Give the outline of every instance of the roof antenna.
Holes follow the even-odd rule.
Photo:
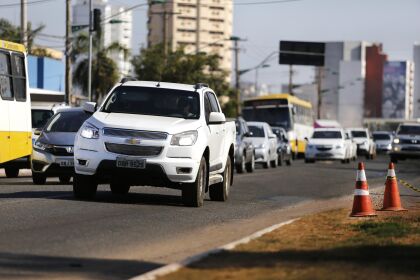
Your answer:
[[[158,84],[157,82],[156,87],[160,87],[160,81],[158,81]]]

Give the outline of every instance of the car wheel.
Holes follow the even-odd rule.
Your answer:
[[[278,166],[282,166],[283,164],[283,156],[281,152],[279,155],[278,153],[278,157],[277,162],[278,162]]]
[[[122,195],[128,194],[128,193],[130,189],[130,185],[126,184],[116,183],[111,183],[110,186],[111,191],[113,194]]]
[[[245,165],[246,161],[245,154],[242,154],[241,161],[242,162],[238,165],[236,165],[236,169],[237,173],[243,173],[245,169]]]
[[[40,174],[33,172],[32,175],[32,179],[34,184],[39,185],[44,185],[46,182],[46,176],[42,174]]]
[[[184,205],[192,207],[199,207],[203,206],[205,192],[208,180],[208,172],[206,160],[204,157],[202,157],[196,179],[194,183],[184,184],[182,191],[182,200]]]
[[[17,178],[19,174],[19,168],[14,167],[10,167],[11,166],[3,168],[5,169],[5,173],[7,178]]]
[[[276,156],[276,158],[274,160],[270,161],[270,164],[272,168],[276,168],[278,166],[277,162],[278,164],[278,156]]]
[[[246,169],[248,173],[252,173],[255,169],[255,158],[254,154],[252,154],[251,159],[251,161],[246,164]]]
[[[292,162],[292,160],[290,156],[289,159],[285,161],[287,166],[291,166]]]
[[[214,201],[226,201],[228,198],[230,190],[231,182],[231,162],[230,157],[228,157],[226,165],[225,170],[223,173],[223,182],[215,184],[216,185],[211,186],[209,191],[210,199]]]
[[[264,169],[268,169],[270,166],[270,161],[265,162],[263,163],[263,167]]]
[[[96,193],[98,184],[97,183],[93,175],[87,175],[75,174],[73,180],[73,193],[75,198],[84,200],[88,200],[93,199]]]
[[[59,179],[60,183],[65,184],[69,183],[71,179],[71,176],[59,176]]]

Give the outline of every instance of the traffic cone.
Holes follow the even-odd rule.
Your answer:
[[[390,161],[385,184],[385,188],[383,206],[381,210],[386,211],[405,211],[407,210],[402,207],[401,203],[396,175],[394,167],[394,164]]]
[[[376,216],[376,212],[373,208],[371,200],[369,194],[368,186],[367,182],[363,163],[359,161],[358,167],[354,197],[353,206],[352,211],[350,215],[352,217]]]

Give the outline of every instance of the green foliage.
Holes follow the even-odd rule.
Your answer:
[[[132,61],[136,75],[139,80],[159,81],[190,84],[194,84],[199,82],[206,83],[215,91],[219,98],[223,110],[227,116],[233,116],[235,111],[234,97],[234,92],[227,81],[227,77],[228,73],[220,68],[219,59],[218,55],[209,55],[204,53],[194,54],[186,54],[182,48],[175,51],[169,51],[165,57],[162,45],[156,45],[147,49],[141,49],[140,54],[134,57]]]

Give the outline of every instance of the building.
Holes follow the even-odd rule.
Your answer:
[[[100,9],[101,13],[101,18],[103,22],[102,27],[102,38],[101,47],[107,47],[114,43],[118,43],[131,52],[132,50],[132,11],[125,11],[125,7],[110,5],[107,0],[92,0],[93,9]],[[73,26],[77,26],[81,27],[89,25],[89,0],[79,0],[73,7]],[[129,75],[131,71],[131,57],[125,57],[123,51],[113,51],[110,55],[117,65],[121,76]]]
[[[414,63],[410,61],[389,61],[385,63],[384,69],[383,82],[382,107],[382,118],[389,118],[404,119],[408,120],[413,118],[413,107],[414,85]]]
[[[233,20],[233,5],[232,0],[175,0],[160,4],[150,5],[149,11],[148,28],[148,45],[151,46],[158,44],[165,44],[171,51],[184,46],[186,53],[197,53],[202,52],[219,55],[221,59],[221,68],[231,73],[232,58],[231,43],[228,39],[232,36]]]
[[[343,42],[326,42],[325,51],[325,64],[321,76],[321,119],[326,119],[337,120],[345,126],[358,126],[362,125],[364,110],[364,96],[366,47],[372,44],[361,41],[345,41]]]
[[[413,60],[415,68],[414,71],[414,86],[413,107],[413,117],[416,118],[420,118],[420,44],[416,44],[415,46],[414,44],[413,55]]]
[[[378,118],[382,117],[382,100],[383,72],[385,63],[387,60],[387,55],[382,52],[382,44],[375,44],[366,48],[366,73],[365,84],[364,113],[364,118]]]
[[[45,57],[41,57],[30,55],[28,57],[28,68],[29,84],[30,88],[34,88],[47,90],[60,92],[64,91],[65,85],[64,78],[65,80],[65,63],[61,60]]]

